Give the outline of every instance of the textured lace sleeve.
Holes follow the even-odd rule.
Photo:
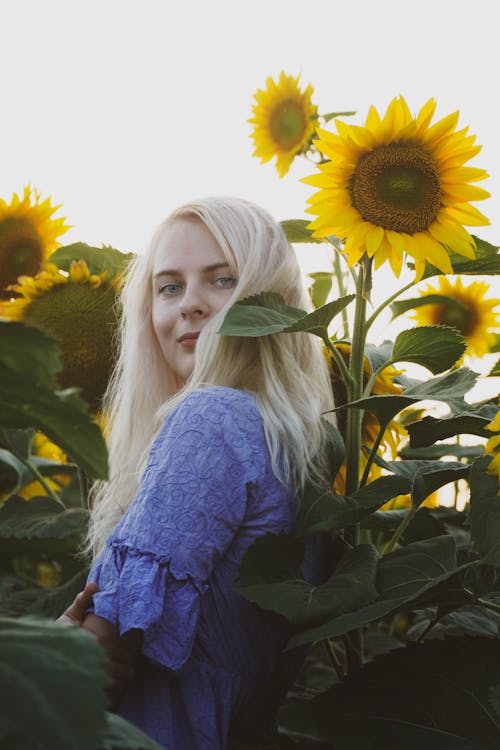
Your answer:
[[[178,670],[190,655],[198,619],[201,595],[213,570],[232,542],[245,516],[249,486],[256,482],[263,470],[266,448],[262,421],[251,395],[232,389],[213,387],[187,396],[168,418],[153,444],[138,494],[110,537],[105,549],[92,568],[89,579],[98,582],[99,591],[94,597],[94,612],[118,625],[121,634],[134,627],[144,631],[143,655],[173,670]]]

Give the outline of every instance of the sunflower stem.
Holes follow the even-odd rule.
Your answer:
[[[341,297],[346,296],[347,292],[347,288],[345,282],[344,275],[341,263],[339,252],[335,244],[336,250],[333,255],[333,262],[334,274],[337,282],[339,295]],[[349,322],[346,308],[343,308],[341,315],[343,328],[343,338],[349,338]]]
[[[382,554],[385,555],[393,551],[394,548],[402,535],[414,517],[418,510],[418,506],[414,506],[412,505],[408,512],[401,523],[397,528],[393,535],[385,547]]]
[[[360,481],[360,488],[363,488],[367,483],[370,471],[385,433],[385,427],[380,428],[375,441],[372,447],[363,472],[363,475]]]
[[[365,329],[366,307],[365,284],[369,281],[371,260],[365,255],[359,267],[356,282],[356,292],[352,340],[349,367],[351,382],[347,383],[348,401],[351,402],[360,399],[363,389],[363,373],[365,342],[366,336]],[[354,494],[358,490],[360,477],[361,430],[364,410],[348,409],[347,416],[346,439],[346,485],[345,492],[347,496]],[[363,664],[363,638],[362,629],[358,628],[350,633],[346,639],[346,660],[347,674],[355,671]],[[344,538],[353,547],[359,543],[359,528],[357,524],[344,530]]]
[[[62,501],[46,481],[42,474],[38,470],[36,466],[28,459],[16,453],[17,458],[27,467],[36,478],[39,483],[40,483],[47,494],[64,509],[67,509]]]
[[[379,305],[379,306],[366,321],[364,325],[365,327],[365,336],[369,330],[373,323],[381,312],[392,302],[403,293],[412,287],[416,283],[413,281],[404,286]]]
[[[339,370],[349,392],[349,388],[353,386],[354,381],[341,355],[336,347],[332,343],[327,334],[322,337],[325,345],[331,353],[333,358],[338,366]]]
[[[477,598],[476,602],[487,609],[488,609],[499,614],[500,614],[500,605],[488,600],[481,598]]]

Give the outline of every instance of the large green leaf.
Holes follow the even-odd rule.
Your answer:
[[[36,497],[27,502],[21,498],[13,496],[6,501],[0,508],[0,539],[14,538],[19,539],[62,539],[84,533],[88,520],[88,511],[83,508],[63,509],[56,501],[49,497]]]
[[[307,220],[298,219],[294,220],[284,220],[280,222],[287,238],[290,243],[318,243],[325,242],[325,239],[312,237],[312,231],[307,229],[307,225],[311,222]]]
[[[324,742],[336,750],[419,750],[494,750],[500,741],[499,723],[491,702],[492,692],[498,689],[499,681],[500,640],[485,638],[448,638],[438,641],[432,640],[398,649],[377,658],[344,680],[310,702],[287,703],[279,713],[280,730],[296,739]]]
[[[390,305],[393,319],[408,311],[428,304],[453,306],[461,310],[465,310],[466,309],[463,303],[456,298],[441,294],[424,294],[418,297],[396,301]]]
[[[2,697],[0,712],[0,747],[18,750],[32,750],[36,748],[63,748],[67,750],[88,750],[97,746],[105,724],[105,689],[107,678],[103,669],[104,652],[87,633],[75,627],[65,627],[45,620],[0,618],[0,690]]]
[[[498,247],[486,241],[474,236],[476,244],[476,259],[468,259],[463,256],[450,251],[450,260],[455,274],[468,275],[496,275],[500,274],[500,256],[498,253]],[[422,278],[424,279],[439,275],[443,275],[443,272],[426,262],[425,271]]]
[[[462,571],[456,567],[455,543],[450,534],[412,543],[403,548],[380,559],[377,574],[376,586],[387,598],[381,598],[358,609],[335,617],[325,623],[307,628],[290,639],[287,648],[293,648],[300,645],[338,636],[374,621],[393,615],[398,612],[441,603],[445,601],[451,607],[470,602],[472,598],[463,588],[459,575]],[[400,585],[401,595],[396,595]]]
[[[375,414],[380,424],[386,426],[394,417],[398,413],[407,407],[424,400],[435,400],[444,402],[457,411],[462,412],[467,405],[464,400],[464,396],[474,385],[477,377],[475,373],[466,368],[460,368],[409,387],[401,394],[377,395],[355,401],[347,404],[345,408],[355,408],[366,409]]]
[[[321,531],[330,531],[340,529],[355,524],[393,498],[410,491],[411,483],[406,477],[394,476],[386,476],[377,479],[353,495],[348,497],[340,496],[329,490],[319,493],[318,489],[311,487],[301,500],[294,528],[294,534],[299,537]]]
[[[307,627],[347,611],[355,610],[375,598],[376,594],[374,584],[377,556],[375,548],[370,545],[359,545],[347,553],[338,564],[334,573],[324,584],[314,586],[305,580],[296,569],[290,569],[290,577],[286,580],[282,580],[282,568],[277,572],[280,576],[276,583],[263,582],[259,583],[254,581],[260,580],[269,581],[273,576],[274,553],[264,560],[262,547],[258,540],[249,549],[244,558],[240,571],[241,581],[237,591],[245,597],[265,609],[271,610],[285,616],[294,628]]]
[[[456,329],[443,326],[421,326],[403,331],[397,336],[393,346],[392,358],[393,362],[412,362],[425,367],[434,374],[438,374],[451,367],[462,356],[466,349],[466,343],[464,338]]]
[[[96,478],[106,478],[108,469],[106,448],[100,428],[92,419],[85,404],[72,390],[62,391],[52,391],[46,388],[38,387],[27,378],[21,378],[5,370],[0,370],[0,421],[2,425],[15,428],[34,427],[45,434],[65,451],[89,475]]]
[[[107,270],[109,280],[110,279],[125,268],[134,256],[134,253],[124,253],[109,246],[104,246],[100,248],[93,247],[81,242],[80,242],[58,248],[50,257],[50,261],[54,263],[62,270],[69,271],[72,260],[85,260],[92,274],[100,274]]]
[[[377,457],[376,462],[397,476],[407,478],[409,482],[411,501],[414,506],[419,506],[435,491],[444,485],[462,478],[468,478],[470,470],[469,466],[461,462],[445,461],[408,460],[400,461],[386,461]]]
[[[470,508],[469,513],[471,536],[475,549],[482,557],[484,561],[495,566],[500,566],[500,493],[497,475],[486,474],[491,457],[487,456],[476,460],[472,467],[470,479]]]
[[[485,429],[486,425],[490,423],[494,416],[488,417],[466,412],[440,418],[436,418],[431,416],[427,416],[417,422],[412,423],[406,427],[410,437],[410,446],[414,448],[430,446],[436,441],[454,437],[459,434],[467,434],[476,435],[482,437],[491,437],[491,432]]]
[[[401,450],[399,454],[402,459],[416,459],[431,460],[438,459],[444,456],[453,456],[456,458],[467,458],[469,459],[478,457],[483,454],[485,448],[481,445],[471,446],[464,446],[454,443],[438,443],[440,444],[423,447],[414,447],[406,446]]]
[[[258,337],[274,333],[306,331],[320,336],[324,338],[327,334],[327,327],[335,316],[339,313],[354,299],[354,295],[349,295],[330,302],[310,313],[288,306],[280,295],[268,291],[242,300],[233,305],[226,315],[219,331],[222,335]]]
[[[164,746],[157,743],[144,733],[119,715],[107,712],[106,715],[106,725],[103,736],[101,738],[97,750],[165,750]]]
[[[32,385],[40,388],[55,389],[57,385],[55,377],[62,365],[58,346],[55,340],[39,329],[20,322],[0,320],[0,373],[6,371],[15,374],[21,378],[28,378]]]

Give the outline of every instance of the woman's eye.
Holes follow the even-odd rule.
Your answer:
[[[181,288],[181,285],[176,283],[169,283],[161,286],[159,290],[160,294],[167,296],[172,296],[178,293]]]
[[[232,288],[234,287],[236,283],[236,279],[232,277],[222,277],[217,279],[216,279],[214,283],[221,288]]]

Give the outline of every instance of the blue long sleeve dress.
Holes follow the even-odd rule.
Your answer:
[[[211,386],[187,396],[168,417],[153,444],[138,494],[108,539],[105,548],[92,567],[88,579],[97,583],[100,591],[94,596],[94,612],[118,626],[120,634],[137,628],[143,631],[142,662],[117,711],[169,750],[226,750],[230,723],[266,683],[290,634],[284,619],[248,602],[232,589],[240,562],[249,545],[261,534],[290,530],[295,515],[294,494],[275,477],[265,438],[263,423],[252,394],[230,388]]]

